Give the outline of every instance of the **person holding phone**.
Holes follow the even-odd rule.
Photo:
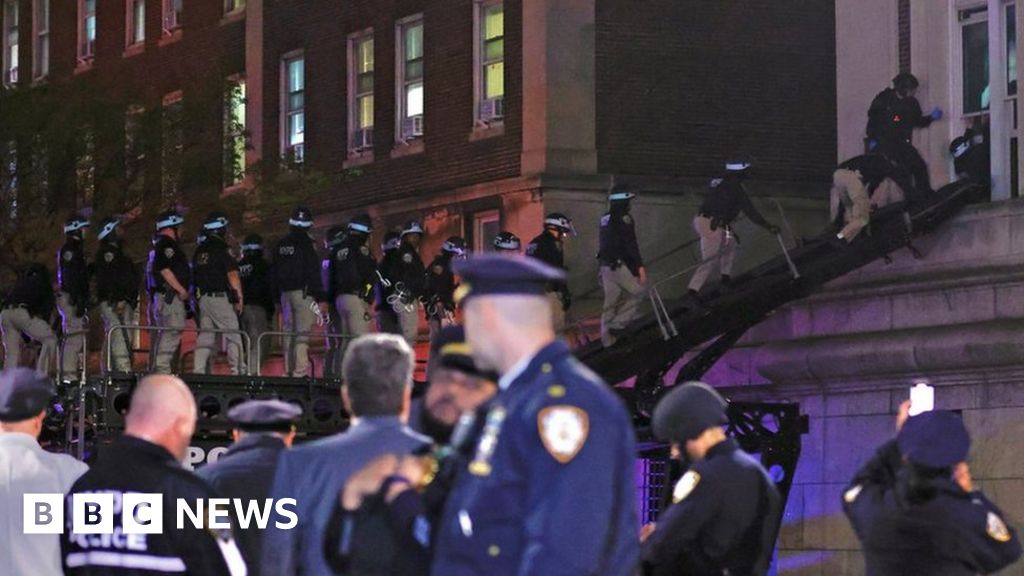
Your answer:
[[[1021,556],[1021,545],[1015,531],[1007,525],[1003,513],[974,486],[966,460],[970,446],[970,437],[960,416],[950,411],[926,411],[910,417],[912,402],[908,400],[901,405],[897,418],[897,436],[880,447],[875,455],[856,475],[842,496],[843,507],[863,547],[867,575],[962,575],[989,574],[1010,565]]]

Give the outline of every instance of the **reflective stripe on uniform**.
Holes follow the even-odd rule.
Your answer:
[[[170,573],[177,572],[186,573],[186,565],[180,557],[170,557],[102,551],[89,551],[69,554],[66,559],[66,565],[70,568],[76,568],[86,566],[96,566],[126,568],[156,571]]]

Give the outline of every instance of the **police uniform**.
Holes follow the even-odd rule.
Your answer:
[[[283,330],[297,335],[284,337],[285,361],[285,372],[292,377],[305,377],[309,375],[310,364],[308,350],[310,332],[319,314],[318,303],[327,302],[320,275],[321,263],[308,231],[313,225],[312,216],[308,209],[298,208],[289,221],[291,232],[278,242],[274,250],[273,273],[276,287],[280,292]]]
[[[564,260],[564,235],[572,230],[571,221],[563,215],[558,213],[553,213],[545,217],[545,230],[527,245],[526,254],[558,269],[567,270]],[[567,282],[560,282],[549,285],[548,293],[553,315],[554,326],[556,333],[564,332],[566,313],[571,305],[571,294]]]
[[[263,239],[256,235],[249,235],[242,246],[243,256],[238,265],[238,269],[242,287],[244,305],[240,323],[242,330],[248,334],[254,354],[258,351],[258,355],[251,359],[250,364],[255,365],[257,359],[265,360],[268,356],[270,341],[266,338],[260,339],[260,334],[268,331],[274,315],[275,306],[273,288],[271,284],[270,267],[263,255]]]
[[[10,576],[58,576],[62,575],[59,537],[55,534],[25,534],[23,525],[24,511],[23,495],[31,493],[65,494],[77,478],[88,469],[85,464],[69,456],[45,451],[34,437],[26,433],[8,431],[0,434],[0,531],[5,535],[0,541],[0,557],[3,561],[3,573]],[[33,418],[46,409],[55,393],[51,380],[28,368],[13,368],[0,372],[0,423],[17,422]]]
[[[390,280],[391,276],[390,271],[397,260],[400,243],[400,235],[396,232],[391,232],[386,235],[381,245],[382,256],[379,266],[379,276],[375,307],[377,312],[377,328],[379,332],[386,333],[401,334],[401,327],[398,321],[397,312],[391,302],[394,294],[394,289]]]
[[[427,268],[425,292],[428,296],[428,304],[426,312],[426,318],[428,322],[430,339],[433,341],[442,328],[452,324],[455,320],[455,310],[454,293],[458,285],[452,267],[452,260],[456,257],[462,257],[465,253],[465,244],[462,238],[456,237],[450,237],[444,244],[441,251]]]
[[[162,271],[168,270],[186,291],[191,283],[191,271],[187,257],[180,247],[176,238],[163,234],[159,234],[149,254],[147,265],[147,284],[151,297],[151,313],[154,325],[162,329],[154,334],[152,348],[155,352],[152,359],[153,370],[158,373],[170,373],[172,360],[181,340],[181,329],[185,327],[186,315],[185,304],[171,286],[163,278]],[[158,221],[158,231],[169,228],[175,228],[183,224],[183,219],[176,213],[164,213]]]
[[[281,435],[291,432],[302,414],[302,409],[294,404],[278,400],[250,400],[229,409],[227,416],[235,428],[245,434],[213,463],[207,465],[197,471],[198,476],[208,482],[218,495],[225,498],[240,499],[244,506],[261,506],[270,497],[271,486],[280,454],[287,448]],[[261,531],[256,525],[246,529],[239,526],[238,543],[251,575],[260,575]]]
[[[326,250],[326,255],[321,262],[321,281],[329,305],[328,310],[330,322],[325,327],[325,349],[323,363],[323,378],[340,379],[341,359],[341,348],[343,341],[341,334],[338,312],[334,303],[337,296],[337,290],[335,286],[334,259],[335,251],[347,240],[347,234],[344,226],[331,226],[325,233],[324,246]]]
[[[433,573],[454,576],[475,574],[506,575],[581,575],[624,576],[632,574],[637,558],[637,517],[633,476],[635,442],[631,420],[620,401],[600,379],[577,361],[565,343],[557,339],[501,376],[498,394],[489,405],[481,434],[468,464],[459,471],[437,530]],[[482,255],[458,264],[455,271],[463,277],[463,298],[485,297],[489,294],[528,294],[543,298],[548,282],[565,280],[562,273],[532,259]]]
[[[78,379],[80,359],[84,359],[86,353],[84,349],[86,328],[85,321],[89,298],[89,288],[88,271],[84,248],[83,230],[89,226],[89,222],[84,217],[77,215],[68,220],[64,227],[66,240],[58,252],[57,263],[57,272],[59,291],[57,295],[57,307],[62,319],[63,339],[59,355],[59,371],[62,378]]]
[[[199,329],[194,356],[194,372],[207,374],[217,335],[212,329],[239,331],[238,313],[244,301],[231,282],[232,276],[241,288],[237,261],[231,254],[224,236],[228,222],[225,216],[218,214],[211,214],[204,226],[208,239],[195,249],[192,262],[194,287],[193,292],[198,301],[199,313]],[[249,352],[239,334],[227,332],[220,334],[225,344],[232,375],[246,372],[246,361]]]
[[[348,234],[344,242],[332,250],[330,269],[334,291],[333,302],[338,321],[335,327],[340,337],[337,343],[338,349],[334,364],[334,372],[340,376],[344,353],[350,340],[370,332],[371,305],[373,301],[376,278],[377,264],[367,244],[372,229],[369,225],[369,216],[358,220],[354,219],[348,226]]]
[[[717,264],[724,284],[729,285],[737,246],[739,242],[731,225],[742,211],[754,223],[774,233],[778,230],[763,217],[750,200],[743,183],[744,174],[750,167],[750,162],[737,159],[726,164],[726,173],[724,177],[713,179],[710,184],[710,190],[693,221],[694,229],[700,239],[702,261],[694,273],[688,285],[689,291],[693,297],[702,287]]]
[[[408,239],[409,234],[424,234],[417,223],[415,231],[410,227],[403,231],[401,244],[393,261],[388,269],[388,277],[394,291],[393,298],[393,307],[396,311],[402,335],[411,346],[415,345],[418,334],[421,305],[420,299],[425,293],[425,268],[417,247],[413,246]]]
[[[139,281],[134,263],[123,251],[122,244],[115,231],[119,223],[117,219],[107,218],[102,223],[98,236],[100,243],[93,263],[100,314],[104,324],[104,335],[108,334],[112,326],[134,324],[134,312],[138,303]],[[131,344],[129,332],[123,330],[110,334],[110,346],[111,364],[105,369],[119,372],[127,372],[132,371]],[[102,360],[106,362],[105,353]]]
[[[907,88],[916,88],[917,80],[910,74],[902,73],[893,79],[895,87],[883,90],[873,99],[869,107],[866,133],[869,140],[877,144],[878,151],[904,167],[912,173],[917,190],[924,192],[931,192],[929,173],[927,166],[920,154],[912,144],[913,129],[929,127],[934,120],[941,118],[941,111],[937,108],[929,115],[923,114],[919,101],[913,96],[901,94],[899,89],[905,82]],[[908,189],[907,194],[913,193],[914,189]]]
[[[841,226],[836,239],[850,243],[870,221],[872,198],[876,191],[888,180],[900,189],[898,196],[902,198],[904,191],[909,189],[909,176],[904,169],[896,167],[884,156],[877,154],[868,154],[850,158],[839,165],[833,174],[833,182],[830,194],[830,218],[833,223]],[[883,206],[893,202],[891,196],[895,191],[886,191],[874,204]]]
[[[54,305],[54,297],[50,273],[43,264],[33,264],[20,270],[14,287],[4,303],[0,316],[0,328],[2,328],[5,357],[4,367],[10,369],[19,366],[23,333],[39,343],[41,347],[36,362],[36,370],[42,373],[49,373],[56,353],[57,342],[49,323]]]
[[[601,336],[604,346],[611,346],[617,341],[617,332],[625,329],[636,317],[639,305],[644,293],[644,288],[639,279],[640,271],[644,267],[635,232],[635,222],[629,211],[629,200],[635,197],[633,193],[618,189],[610,193],[611,209],[600,219],[598,260],[600,265],[600,276],[604,292],[604,301],[601,318]]]
[[[126,435],[117,439],[109,448],[102,450],[95,465],[74,484],[65,502],[65,510],[71,510],[73,494],[97,493],[114,495],[115,509],[126,493],[158,494],[162,496],[163,532],[159,534],[143,534],[110,538],[73,532],[70,513],[65,515],[66,524],[61,540],[64,570],[67,576],[154,575],[236,575],[244,573],[244,565],[230,529],[212,529],[207,518],[204,528],[196,528],[186,515],[183,529],[177,530],[177,500],[182,499],[194,508],[197,500],[207,501],[216,495],[204,481],[184,469],[165,448],[136,437]],[[112,520],[115,527],[122,526],[122,511],[118,510]]]
[[[979,491],[967,492],[952,478],[952,467],[966,459],[971,442],[960,416],[946,411],[926,412],[908,419],[895,439],[884,443],[876,454],[857,474],[842,495],[843,508],[863,546],[867,575],[900,576],[904,575],[965,576],[995,572],[1017,561],[1021,555],[1021,545],[1015,531],[1007,525],[1004,514]],[[914,465],[934,470],[916,486],[912,480]]]

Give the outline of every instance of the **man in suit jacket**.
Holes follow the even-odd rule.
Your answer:
[[[342,400],[352,419],[351,427],[343,433],[281,453],[270,494],[276,503],[281,498],[294,498],[297,504],[293,509],[299,520],[293,529],[277,529],[276,523],[289,524],[292,519],[273,514],[263,539],[261,569],[265,576],[328,575],[333,573],[327,563],[324,551],[325,534],[341,490],[349,476],[380,456],[387,454],[409,454],[429,444],[429,439],[414,432],[405,425],[411,393],[414,358],[412,350],[401,337],[388,334],[370,334],[355,339],[349,346],[342,365],[343,382]]]

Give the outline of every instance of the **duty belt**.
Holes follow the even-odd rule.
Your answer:
[[[29,305],[22,303],[18,304],[7,304],[3,306],[3,309],[7,310],[8,309],[27,309]]]
[[[224,298],[228,297],[228,292],[224,291],[216,292],[208,292],[197,290],[197,298],[210,297],[224,297]]]

